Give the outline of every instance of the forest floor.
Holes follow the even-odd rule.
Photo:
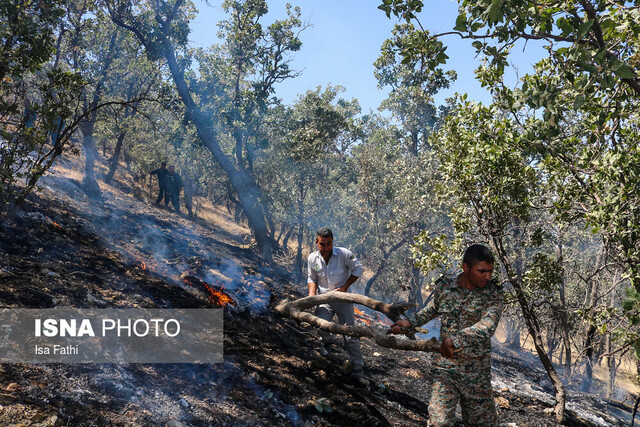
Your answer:
[[[277,316],[271,308],[283,299],[302,297],[304,288],[295,284],[283,266],[263,264],[252,249],[245,227],[235,225],[223,209],[202,210],[195,221],[146,202],[145,190],[118,183],[110,187],[102,184],[103,200],[95,203],[86,198],[73,164],[61,164],[56,174],[42,179],[43,191],[30,197],[22,213],[0,226],[0,308],[49,308],[59,306],[82,308],[208,308],[214,306],[204,290],[185,285],[186,275],[224,286],[238,303],[224,308],[224,364],[0,364],[0,425],[60,426],[65,425],[194,425],[327,425],[400,426],[427,425],[431,370],[429,354],[381,348],[369,340],[362,340],[366,384],[352,381],[343,366],[347,356],[338,338],[331,345],[328,357],[319,355],[320,339],[315,328]],[[535,358],[514,354],[495,342],[493,376],[501,426],[555,426],[551,412],[553,396],[549,382]],[[569,388],[566,425],[628,425],[628,401],[617,409],[594,395],[581,394]]]

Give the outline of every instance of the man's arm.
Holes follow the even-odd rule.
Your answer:
[[[347,250],[343,253],[344,258],[343,262],[347,270],[351,273],[349,277],[344,284],[340,287],[336,289],[336,291],[347,292],[350,286],[362,275],[364,271],[363,267],[357,258],[352,252]]]
[[[402,319],[394,323],[391,327],[391,330],[393,334],[406,333],[408,328],[413,327],[417,327],[429,322],[439,315],[439,305],[441,285],[437,284],[434,290],[434,295],[430,302],[424,308],[408,318],[409,319]]]
[[[355,281],[359,279],[359,276],[354,276],[356,275],[351,274],[349,278],[347,280],[344,285],[339,288],[335,289],[335,291],[343,292],[347,292],[349,288]]]
[[[425,324],[437,317],[440,313],[439,312],[439,308],[440,296],[442,292],[442,284],[438,283],[433,291],[433,297],[429,303],[422,309],[413,315],[408,318],[412,326],[417,327]]]
[[[502,292],[498,291],[493,297],[491,303],[478,322],[451,335],[450,337],[456,348],[467,347],[477,347],[483,342],[491,339],[499,323],[503,308],[503,297]]]
[[[317,284],[314,282],[308,282],[308,294],[309,296],[313,296],[317,294]]]

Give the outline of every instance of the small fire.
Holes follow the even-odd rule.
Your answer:
[[[209,296],[210,301],[216,305],[220,306],[231,305],[237,305],[233,299],[223,292],[224,288],[225,287],[221,287],[221,290],[216,290],[206,284],[205,286],[210,295]]]
[[[360,310],[358,308],[354,307],[354,312],[357,318],[361,319],[363,321],[368,325],[370,326],[372,324],[372,320],[369,315],[368,315]]]
[[[142,270],[146,270],[146,264],[144,260],[139,259],[137,260],[140,264],[140,269]]]
[[[226,293],[223,285],[210,285],[203,281],[192,276],[187,276],[183,278],[185,283],[192,287],[199,287],[203,288],[207,291],[210,302],[219,307],[223,307],[229,305],[233,306],[237,306],[236,301],[230,296]]]
[[[62,226],[53,221],[51,221],[51,222],[54,226],[58,228],[62,228]]]
[[[377,321],[384,325],[389,326],[393,325],[394,322],[390,321],[388,318],[383,315],[379,314],[377,314],[376,317]]]

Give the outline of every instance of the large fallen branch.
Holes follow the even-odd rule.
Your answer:
[[[405,350],[436,352],[440,352],[440,342],[433,338],[429,340],[413,340],[399,339],[389,334],[389,330],[370,326],[356,326],[342,325],[322,319],[309,312],[303,311],[319,305],[336,302],[357,303],[383,313],[393,321],[399,320],[401,314],[414,304],[407,303],[395,304],[384,303],[362,295],[342,292],[330,292],[320,295],[311,296],[292,301],[286,300],[275,307],[275,311],[301,322],[306,322],[332,333],[360,337],[368,337],[374,339],[377,344],[384,347]]]

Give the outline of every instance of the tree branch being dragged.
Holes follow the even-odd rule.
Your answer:
[[[343,325],[322,319],[309,312],[303,311],[319,305],[337,302],[360,304],[384,314],[393,321],[400,320],[400,315],[414,305],[409,303],[389,304],[362,295],[340,292],[330,292],[325,294],[305,297],[294,301],[286,300],[277,305],[274,309],[283,315],[288,316],[299,322],[306,322],[327,331],[332,333],[357,337],[366,337],[371,338],[379,345],[384,347],[405,350],[432,352],[440,352],[440,342],[433,338],[429,340],[411,340],[399,339],[390,334],[390,330],[369,326],[355,326]]]

